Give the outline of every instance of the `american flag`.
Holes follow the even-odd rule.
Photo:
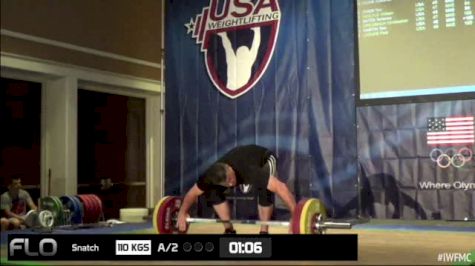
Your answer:
[[[427,119],[427,145],[447,145],[470,144],[474,143],[474,116],[468,116],[466,117],[431,117]]]

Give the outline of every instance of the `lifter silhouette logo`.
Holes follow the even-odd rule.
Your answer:
[[[278,35],[281,13],[277,0],[210,0],[209,6],[203,8],[201,13],[191,18],[189,22],[185,24],[187,31],[196,41],[196,43],[201,45],[201,51],[204,55],[205,64],[209,76],[215,87],[222,93],[230,98],[237,98],[250,90],[260,79],[264,73],[271,59]]]

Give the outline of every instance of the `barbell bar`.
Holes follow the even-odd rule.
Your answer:
[[[352,224],[348,222],[325,221],[326,215],[326,211],[322,203],[317,199],[309,198],[300,200],[296,207],[291,221],[269,221],[247,220],[236,220],[224,221],[219,219],[197,218],[187,217],[187,224],[196,223],[222,223],[247,224],[266,225],[287,226],[291,227],[291,231],[295,234],[321,234],[327,229],[352,229]],[[160,234],[169,234],[178,233],[176,226],[176,218],[182,202],[182,198],[174,196],[166,196],[159,201],[155,207],[153,217],[153,222],[156,232]],[[180,233],[186,233],[186,231]]]
[[[196,218],[188,217],[186,220],[187,223],[221,223],[244,224],[262,225],[277,226],[290,226],[292,222],[286,221],[271,221],[249,220],[234,220],[226,221],[218,219],[200,218]],[[321,228],[324,229],[328,228],[335,229],[351,229],[353,224],[346,222],[326,222],[318,221],[313,225],[317,228]]]

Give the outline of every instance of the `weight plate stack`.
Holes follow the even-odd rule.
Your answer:
[[[78,202],[74,200],[74,197],[70,196],[61,196],[60,199],[65,209],[69,210],[70,214],[70,220],[71,224],[80,224],[82,219],[81,217],[80,208]],[[67,221],[65,221],[66,223],[67,225]]]
[[[317,229],[315,225],[318,219],[319,214],[324,220],[326,217],[326,210],[322,202],[317,199],[312,198],[310,199],[304,199],[300,200],[296,207],[294,212],[294,216],[291,222],[292,230],[293,234],[315,234],[320,233]]]
[[[53,216],[54,220],[53,226],[57,226],[62,224],[63,216],[63,207],[61,201],[56,197],[52,196],[48,196],[40,199],[40,209],[42,210],[46,210],[50,211]]]

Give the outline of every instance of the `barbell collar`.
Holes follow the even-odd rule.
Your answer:
[[[350,229],[352,228],[352,224],[348,222],[324,222],[322,223],[324,227],[334,229]]]

